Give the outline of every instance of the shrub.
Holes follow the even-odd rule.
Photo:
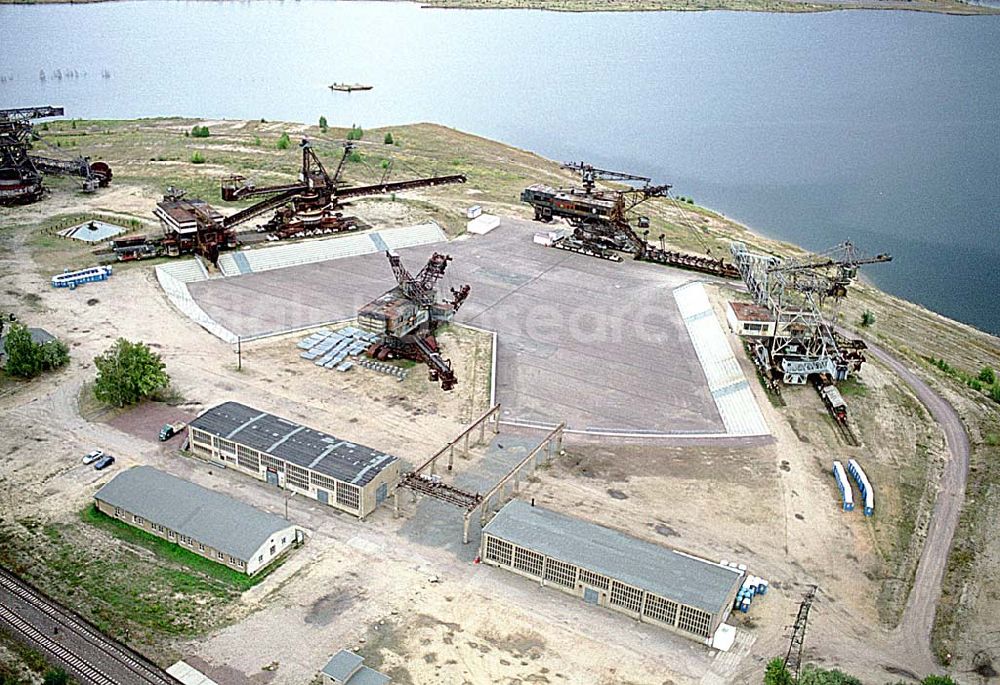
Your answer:
[[[1000,384],[996,384],[991,387],[989,395],[992,400],[1000,404]]]
[[[987,385],[993,385],[996,381],[996,373],[991,367],[985,366],[980,371],[978,375],[978,379]]]
[[[119,407],[130,405],[166,387],[170,380],[161,357],[144,344],[131,342],[123,338],[119,338],[114,345],[94,360],[98,373],[95,385],[95,395],[99,401]]]
[[[287,132],[284,132],[279,138],[276,144],[276,148],[280,150],[285,150],[289,148],[291,143]]]
[[[206,126],[197,126],[197,125],[192,128],[191,133],[191,137],[200,138],[206,138],[210,137],[210,129]]]
[[[206,160],[203,154],[199,151],[194,151],[190,158],[191,163],[196,164],[203,164]]]
[[[782,659],[777,657],[768,662],[764,677],[764,685],[794,685],[794,680],[791,674],[786,668]]]
[[[865,310],[861,316],[860,322],[862,327],[869,327],[875,323],[875,317],[874,313],[870,310]]]
[[[348,141],[352,141],[361,140],[363,137],[363,129],[353,124],[352,127],[348,132],[346,137]]]
[[[395,141],[391,132],[387,132],[385,135],[384,140],[384,144],[387,145],[393,145]]]
[[[326,132],[328,128],[328,124],[327,120],[325,116],[319,116],[319,127],[321,131]]]
[[[355,163],[359,163],[363,160],[363,156],[360,152],[356,151],[352,151],[348,157],[348,161]]]
[[[33,341],[29,330],[21,324],[13,323],[5,339],[4,350],[6,357],[5,369],[8,374],[23,378],[32,378],[45,371],[56,369],[66,364],[69,360],[68,347],[60,341],[55,340],[39,344]]]
[[[258,147],[261,146],[261,140],[259,136],[255,136],[253,140],[253,144]]]
[[[68,685],[70,681],[67,672],[60,668],[53,669],[46,672],[43,681],[43,685]]]

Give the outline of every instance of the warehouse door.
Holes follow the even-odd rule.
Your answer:
[[[317,489],[317,500],[324,504],[329,504],[329,493],[326,491],[321,489]]]
[[[267,483],[273,485],[278,486],[278,474],[275,470],[267,469],[266,475]]]
[[[593,604],[598,604],[599,600],[599,595],[597,590],[585,586],[584,591],[584,599],[586,603]]]
[[[376,493],[376,504],[380,504],[386,499],[387,495],[387,484],[383,483],[377,488]]]

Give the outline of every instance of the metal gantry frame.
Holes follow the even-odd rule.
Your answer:
[[[401,487],[411,490],[414,503],[418,494],[426,495],[463,509],[463,544],[468,544],[470,524],[474,514],[479,511],[481,525],[485,525],[487,513],[495,499],[498,503],[503,501],[509,485],[511,495],[518,493],[523,473],[528,467],[532,470],[561,452],[565,427],[564,421],[553,429],[520,461],[513,467],[485,494],[468,492],[454,486],[440,482],[436,477],[438,461],[446,456],[448,472],[453,469],[456,448],[462,449],[462,456],[469,456],[470,437],[478,428],[479,434],[477,444],[484,442],[487,425],[496,436],[500,431],[500,404],[496,404],[471,424],[460,434],[412,471],[404,474],[393,494],[395,517],[400,515],[399,495]]]

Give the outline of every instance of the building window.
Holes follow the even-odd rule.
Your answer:
[[[507,541],[501,540],[488,535],[487,539],[485,556],[489,560],[508,566],[512,565],[513,549],[513,545]]]
[[[646,600],[646,604],[643,611],[644,615],[655,620],[671,625],[675,625],[678,609],[678,605],[674,602],[662,598],[656,595],[647,593]]]
[[[173,539],[175,538],[175,534],[174,531],[170,530],[167,531],[168,538]]]
[[[545,580],[570,588],[576,587],[577,567],[574,565],[561,562],[551,558],[546,560],[545,569]]]
[[[526,573],[538,577],[542,577],[543,565],[543,557],[542,555],[517,546],[514,550],[513,567]]]
[[[199,551],[200,551],[204,552],[206,549],[205,545],[201,543],[199,543]]]
[[[223,560],[225,555],[224,554],[223,552],[219,552],[217,553],[218,559]]]
[[[123,512],[122,508],[118,507],[114,507],[114,513],[116,517],[122,517],[124,512]]]
[[[236,459],[238,466],[251,471],[259,471],[260,465],[259,452],[243,445],[236,444]]]
[[[263,555],[259,555],[258,560],[259,562],[263,562]]]
[[[640,613],[642,605],[642,591],[631,586],[616,581],[612,581],[609,599],[610,604],[619,606],[629,611],[637,614]]]
[[[709,630],[711,622],[711,616],[706,612],[683,605],[681,605],[677,626],[686,631],[705,637],[709,637]]]
[[[143,518],[137,515],[133,515],[133,520],[136,525],[142,526],[144,522]]]
[[[360,500],[358,487],[352,485],[338,482],[336,489],[336,499],[337,503],[349,509],[358,510],[360,507],[359,502]]]
[[[291,486],[295,487],[301,490],[308,491],[309,487],[309,472],[305,469],[288,463],[287,468],[287,483]]]
[[[609,579],[602,575],[593,573],[585,569],[580,569],[580,582],[595,588],[606,590],[609,588]]]
[[[281,539],[281,542],[283,545],[286,544],[286,538],[284,535]]]

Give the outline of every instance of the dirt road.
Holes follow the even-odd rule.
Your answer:
[[[925,543],[916,572],[913,586],[901,621],[896,631],[899,646],[910,652],[911,663],[919,672],[933,672],[939,670],[930,646],[931,632],[945,568],[962,507],[969,465],[970,449],[969,440],[956,410],[901,362],[879,347],[869,343],[869,352],[889,367],[907,383],[944,431],[950,456],[946,463],[939,484],[939,489]]]

